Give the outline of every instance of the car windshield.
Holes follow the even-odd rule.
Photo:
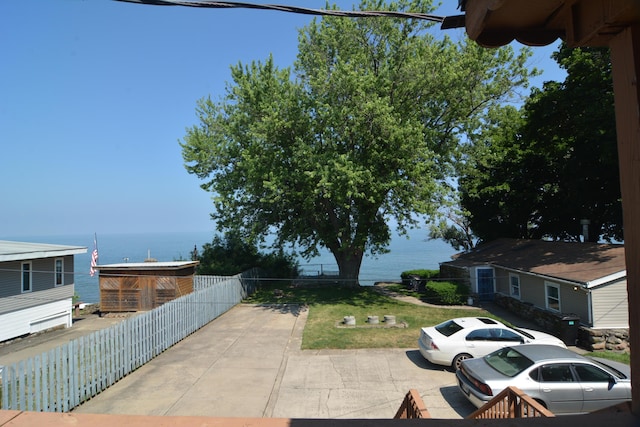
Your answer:
[[[484,357],[484,359],[488,365],[505,376],[512,377],[516,376],[535,363],[517,351],[510,347],[507,347],[496,351]]]
[[[438,332],[448,337],[463,329],[463,327],[458,324],[454,321],[453,320],[449,320],[438,325],[434,327]]]

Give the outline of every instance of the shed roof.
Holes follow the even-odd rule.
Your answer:
[[[84,253],[88,252],[86,247],[38,243],[21,242],[0,240],[0,262],[29,260],[33,259],[57,257]]]
[[[616,244],[581,243],[535,240],[524,240],[504,238],[482,244],[468,252],[456,255],[454,260],[443,264],[465,267],[490,264],[496,266],[579,283],[589,286],[593,286],[626,276],[624,245]]]

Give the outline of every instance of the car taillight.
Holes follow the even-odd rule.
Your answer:
[[[478,380],[471,375],[470,375],[468,371],[466,370],[464,365],[462,365],[460,369],[464,376],[468,378],[477,389],[487,396],[493,396],[493,394],[491,388],[486,384]]]
[[[431,349],[435,350],[439,350],[438,346],[432,341],[430,344]]]
[[[478,388],[484,395],[491,396],[493,395],[491,388],[487,385],[483,383],[478,382],[477,386]]]

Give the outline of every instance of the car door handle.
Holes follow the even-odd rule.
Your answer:
[[[549,388],[542,388],[542,391],[547,393],[553,391]]]
[[[586,392],[592,392],[595,390],[591,387],[586,387],[582,389]]]

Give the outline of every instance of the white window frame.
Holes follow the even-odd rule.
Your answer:
[[[556,312],[561,312],[561,301],[560,286],[554,283],[545,281],[545,306],[548,310]],[[557,309],[553,307],[549,304],[549,298],[557,299]],[[549,292],[550,288],[556,289],[557,293],[557,298],[550,296]]]
[[[510,296],[517,299],[521,299],[521,293],[520,276],[516,274],[510,273],[509,276],[509,290]],[[514,284],[514,278],[518,282]],[[514,289],[517,289],[517,292],[514,292]]]
[[[65,282],[64,277],[65,276],[64,271],[64,258],[55,258],[54,261],[54,286],[56,287],[60,286],[64,286]],[[58,263],[60,263],[60,270],[58,270]],[[58,278],[60,278],[60,282],[59,283]]]
[[[21,293],[27,293],[32,292],[33,286],[33,276],[32,263],[29,261],[21,263]],[[25,288],[25,273],[28,273],[28,288]],[[24,268],[27,267],[27,269]]]

